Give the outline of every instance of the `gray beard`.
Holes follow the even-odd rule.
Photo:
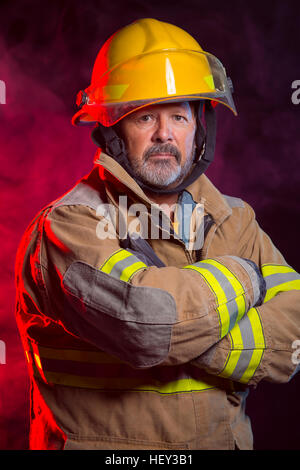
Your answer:
[[[195,151],[188,157],[183,167],[180,166],[181,154],[178,152],[169,152],[175,154],[177,165],[174,169],[174,164],[168,160],[164,160],[150,161],[149,165],[149,156],[157,151],[161,151],[167,153],[171,147],[164,146],[160,146],[160,148],[154,147],[144,155],[142,164],[133,158],[130,162],[130,164],[135,175],[137,177],[145,183],[156,187],[165,188],[173,183],[178,182],[178,184],[183,181],[190,171],[193,164]]]

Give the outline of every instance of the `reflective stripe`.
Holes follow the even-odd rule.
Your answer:
[[[26,350],[25,351],[25,355],[28,365],[30,363],[30,359],[29,354],[30,352]]]
[[[264,337],[262,324],[258,310],[252,307],[239,323],[235,325],[229,334],[229,336],[231,343],[231,350],[228,354],[224,369],[219,375],[223,377],[229,377],[242,383],[248,383],[253,376],[262,358],[266,346]]]
[[[300,276],[294,269],[289,266],[275,265],[268,264],[262,266],[262,273],[266,282],[267,291],[265,296],[264,303],[271,299],[279,293],[292,290],[300,290]]]
[[[100,268],[101,271],[106,273],[110,275],[115,278],[128,282],[134,274],[136,274],[140,270],[148,267],[142,262],[134,255],[126,250],[120,249],[109,257]]]
[[[232,297],[232,302],[237,308],[237,316],[232,318],[230,324],[230,330],[238,320],[239,321],[245,312],[246,308],[244,293],[244,288],[238,279],[227,267],[216,261],[212,259],[207,259],[209,260],[205,260],[205,263],[214,266],[219,269],[222,273],[228,284],[228,293],[230,288],[232,289],[231,293]]]
[[[213,259],[209,259],[184,267],[184,269],[192,269],[198,272],[204,279],[215,296],[217,304],[217,310],[219,314],[220,332],[219,334],[220,338],[224,337],[233,327],[238,320],[243,316],[246,310],[246,305],[244,295],[244,290],[242,285],[233,273],[225,266]]]
[[[138,370],[103,352],[66,349],[59,349],[41,346],[34,344],[30,347],[39,352],[29,355],[34,375],[47,383],[73,387],[97,389],[106,391],[121,390],[144,392],[153,392],[163,394],[198,392],[219,387],[233,390],[233,382],[217,377],[211,376],[206,380],[194,378],[187,374],[185,367],[181,366],[176,367],[172,366],[158,367],[142,370]],[[198,367],[196,370],[199,374]]]
[[[173,382],[161,383],[155,380],[147,382],[145,380],[132,378],[128,379],[114,377],[116,378],[98,378],[51,372],[44,372],[48,382],[49,383],[74,387],[96,389],[109,391],[120,390],[144,392],[154,392],[162,394],[166,394],[185,393],[197,391],[202,391],[216,388],[216,386],[200,381],[192,379],[181,379]]]
[[[292,267],[283,265],[268,264],[264,264],[263,266],[262,264],[262,273],[264,277],[269,276],[276,273],[284,273],[295,272],[295,271]]]
[[[229,334],[231,345],[231,350],[227,357],[224,369],[219,375],[223,377],[227,377],[243,383],[248,383],[253,376],[262,359],[266,346],[261,318],[260,319],[259,310],[253,308],[248,311],[247,315],[243,317],[239,323],[235,325]],[[294,269],[289,266],[266,264],[261,267],[263,276],[266,282],[267,291],[264,302],[266,302],[281,292],[293,290],[300,290],[300,276]]]
[[[47,382],[42,366],[40,356],[39,349],[36,343],[30,342],[29,340],[28,345],[29,349],[25,351],[25,353],[29,366],[32,366],[34,371],[35,375],[40,378],[44,381]]]
[[[281,284],[297,280],[299,282],[300,278],[299,274],[290,272],[291,273],[281,274],[279,273],[271,275],[265,278],[266,280],[266,285],[267,289],[270,289]]]

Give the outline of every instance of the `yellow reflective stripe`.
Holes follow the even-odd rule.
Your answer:
[[[243,294],[239,296],[235,299],[236,303],[238,306],[238,315],[236,321],[237,322],[239,322],[241,318],[242,318],[246,311],[246,302],[245,298],[244,293]]]
[[[42,367],[39,355],[36,353],[34,353],[34,355],[35,361],[38,367],[38,368],[42,370]]]
[[[128,282],[134,274],[138,272],[139,270],[144,269],[147,267],[143,262],[139,261],[132,264],[132,265],[128,267],[123,270],[121,275],[120,276],[120,280],[122,280]]]
[[[226,303],[227,303],[227,299],[225,294],[221,286],[215,277],[211,274],[209,270],[204,268],[193,265],[189,265],[184,267],[184,269],[190,269],[194,270],[199,273],[207,284],[214,295],[216,300],[217,306],[216,310],[218,311],[219,315],[219,321],[220,337],[222,338],[227,334],[230,322],[230,318],[228,310]]]
[[[227,306],[225,304],[218,307],[217,308],[219,315],[221,324],[220,337],[221,338],[222,338],[228,333],[230,324],[230,318]]]
[[[246,384],[252,378],[262,359],[264,353],[264,349],[255,349],[257,350],[253,350],[252,356],[251,358],[247,369],[243,375],[239,380],[239,382]]]
[[[25,350],[25,355],[28,365],[30,362],[29,351]]]
[[[217,299],[219,304],[226,303],[227,299],[225,294],[222,288],[217,279],[213,276],[209,270],[203,267],[199,267],[194,265],[188,265],[190,266],[185,266],[184,269],[192,269],[200,273],[209,286],[212,291],[215,295]]]
[[[35,376],[40,378],[47,383],[61,385],[108,390],[123,390],[150,391],[165,394],[169,394],[183,392],[202,391],[214,388],[219,388],[233,390],[234,386],[233,382],[229,380],[207,374],[205,377],[193,378],[193,372],[190,372],[191,375],[171,378],[162,381],[153,376],[152,372],[146,372],[146,377],[144,371],[136,371],[121,361],[101,351],[90,351],[67,349],[56,349],[35,344],[34,347],[38,351],[34,356],[35,360],[30,362]],[[187,375],[179,370],[174,372],[174,367],[167,367],[159,370],[158,374],[165,372],[166,378],[171,373]],[[40,357],[36,363],[36,356]],[[200,371],[196,368],[196,375]],[[98,363],[98,367],[93,366]],[[88,366],[87,369],[84,363]]]
[[[123,281],[128,282],[134,274],[135,274],[140,270],[147,268],[147,265],[142,262],[133,254],[126,250],[120,249],[109,257],[100,268],[101,271],[106,273],[114,277]]]
[[[268,264],[264,264],[261,269],[264,277],[267,276],[278,273],[284,273],[295,272],[295,270],[289,266],[279,265]]]
[[[234,371],[237,365],[243,350],[234,350],[229,353],[226,365],[223,371],[219,375],[225,378],[231,378],[241,383],[247,384],[253,376],[256,370],[260,363],[264,353],[264,349],[256,349],[251,352],[251,358],[247,368],[241,377],[236,378],[234,375]]]
[[[242,383],[248,383],[253,376],[260,363],[266,346],[265,341],[262,324],[258,310],[253,308],[248,311],[246,316],[242,319],[240,323],[234,326],[229,335],[231,343],[231,350],[227,356],[224,368],[219,375],[222,377],[231,378]]]
[[[28,341],[28,346],[29,348],[27,352],[26,350],[26,355],[29,364],[32,369],[37,377],[41,378],[44,381],[46,381],[43,371],[43,370],[40,358],[38,346],[35,342]]]
[[[244,293],[244,289],[243,286],[237,278],[227,267],[213,259],[208,259],[204,261],[206,262],[204,263],[212,265],[218,268],[226,277],[231,284],[236,294],[236,296],[239,296]]]
[[[210,264],[218,268],[226,277],[235,291],[236,297],[235,301],[237,302],[238,310],[237,323],[246,311],[246,305],[244,295],[244,288],[236,276],[225,266],[215,260],[211,259],[208,259],[204,261],[206,264]]]
[[[262,273],[266,282],[267,290],[264,302],[266,302],[271,299],[279,293],[288,291],[293,290],[300,290],[300,276],[294,269],[289,266],[279,265],[267,264],[262,266]]]
[[[282,283],[267,290],[266,295],[264,301],[264,303],[271,299],[272,298],[276,295],[281,292],[284,292],[292,290],[300,290],[300,280],[293,280],[295,281],[290,281],[283,283]]]
[[[109,378],[109,379],[82,377],[69,375],[61,377],[61,374],[46,373],[47,377],[51,378],[51,381],[56,383],[60,382],[61,384],[75,386],[83,386],[89,388],[99,388],[107,390],[129,390],[154,392],[164,394],[170,394],[184,392],[189,392],[193,390],[200,391],[216,387],[203,383],[205,382],[195,382],[192,385],[190,379],[184,379],[164,384],[156,385],[152,383],[147,384],[143,383],[138,379],[129,379]]]
[[[121,360],[113,356],[107,354],[103,352],[68,349],[57,349],[41,346],[39,346],[40,357],[48,359],[67,360],[92,363],[99,364],[110,364],[121,363]]]
[[[230,378],[233,374],[239,360],[242,351],[240,350],[233,350],[229,352],[229,353],[226,360],[224,369],[223,370],[219,375],[222,377],[226,378]]]
[[[231,331],[230,336],[231,334],[232,344],[235,349],[243,349],[243,341],[240,328],[238,324],[236,324]]]
[[[248,311],[247,316],[249,318],[252,328],[255,344],[255,348],[265,348],[265,340],[261,321],[259,313],[257,309],[253,308]]]
[[[191,269],[197,271],[202,277],[209,287],[216,299],[216,309],[219,315],[219,334],[220,338],[224,337],[238,320],[243,316],[246,310],[246,305],[244,295],[244,288],[233,273],[226,267],[217,261],[212,259],[206,259],[206,260],[190,265],[184,267],[184,269]]]
[[[164,393],[169,394],[181,392],[200,391],[208,389],[215,388],[215,386],[211,385],[199,380],[200,381],[190,378],[180,379],[176,381],[158,385],[151,384],[147,385],[142,385],[137,388],[140,390],[149,390],[154,391],[160,393]]]
[[[131,256],[133,256],[132,253],[122,249],[119,249],[119,250],[112,254],[104,263],[100,268],[101,271],[110,274],[111,270],[112,270],[116,263]]]
[[[237,323],[233,328],[229,334],[231,345],[231,350],[228,355],[226,360],[224,369],[220,375],[223,377],[230,377],[233,373],[235,369],[241,354],[241,350],[243,349],[243,343],[239,326]]]
[[[44,374],[48,383],[67,386],[83,388],[100,389],[107,391],[118,390],[124,390],[142,392],[153,392],[163,394],[169,394],[195,392],[199,392],[216,388],[221,384],[225,384],[215,380],[215,383],[207,383],[203,381],[190,378],[176,380],[172,382],[162,383],[158,381],[148,382],[142,379],[134,378],[122,378],[116,377],[104,378],[81,376],[70,374],[44,371]],[[233,389],[233,385],[228,380],[227,388]],[[35,375],[39,376],[36,366],[33,367]]]

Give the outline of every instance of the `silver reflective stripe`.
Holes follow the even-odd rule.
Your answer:
[[[231,377],[236,380],[239,380],[247,369],[253,354],[253,350],[255,347],[255,342],[252,327],[249,318],[246,316],[244,316],[239,323],[240,331],[243,343],[243,350],[242,350],[235,368],[233,372]]]
[[[252,378],[260,364],[263,357],[266,346],[263,327],[258,309],[254,308],[251,308],[238,324],[236,324],[229,335],[231,347],[226,360],[224,368],[219,375],[223,377],[232,378],[242,383],[248,383]]]
[[[253,268],[250,263],[249,263],[244,259],[240,258],[236,256],[230,256],[231,258],[236,260],[239,264],[243,266],[251,280],[253,291],[253,305],[256,305],[260,296],[260,286],[258,280],[258,275]]]
[[[213,265],[203,262],[200,262],[193,264],[198,267],[208,269],[212,273],[219,283],[223,290],[227,299],[227,307],[230,317],[229,330],[231,330],[235,324],[237,319],[238,313],[238,307],[237,303],[235,299],[236,298],[236,294],[231,284],[223,273]]]
[[[147,268],[147,265],[141,261],[134,255],[129,251],[123,249],[119,249],[110,256],[99,269],[115,278],[126,282],[130,282],[131,278],[139,271]]]
[[[140,259],[133,255],[131,255],[126,258],[116,262],[109,274],[119,280],[124,270],[135,263],[140,262]]]
[[[298,273],[294,272],[289,272],[287,273],[276,273],[265,277],[267,290],[268,289],[277,286],[284,283],[300,279],[300,275]]]
[[[265,298],[264,303],[270,300],[275,296],[280,293],[285,292],[296,290],[300,290],[300,275],[291,267],[287,265],[281,265],[264,264],[262,267],[262,271],[266,284],[267,289]]]
[[[239,323],[240,330],[243,342],[243,345],[244,349],[248,349],[247,348],[251,349],[255,348],[255,341],[254,339],[252,326],[248,316],[244,316]]]

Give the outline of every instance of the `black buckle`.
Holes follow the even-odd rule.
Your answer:
[[[76,105],[77,105],[79,109],[85,104],[88,102],[88,97],[87,93],[83,90],[80,90],[77,95],[76,100]]]

